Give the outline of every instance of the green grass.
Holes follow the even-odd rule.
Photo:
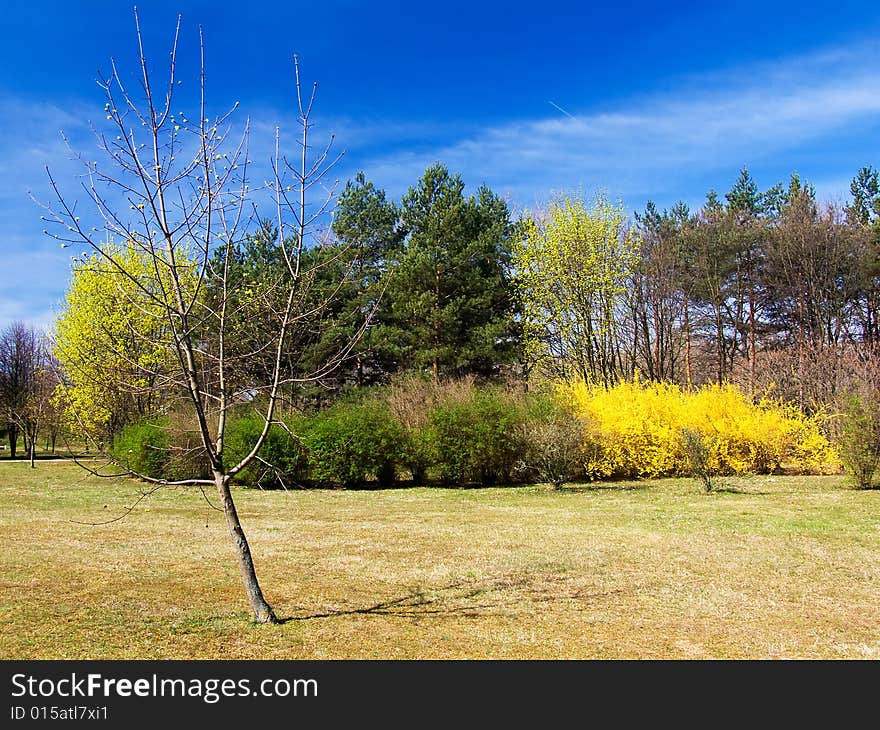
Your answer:
[[[222,515],[209,507],[198,490],[166,489],[147,499],[127,519],[100,526],[77,524],[115,518],[138,496],[140,484],[126,480],[100,480],[67,463],[45,463],[32,470],[25,464],[0,463],[0,510],[4,548],[0,557],[1,658],[880,658],[880,491],[851,491],[841,477],[763,477],[723,480],[720,492],[705,494],[694,480],[660,480],[553,491],[545,486],[470,490],[410,489],[379,491],[235,491],[266,595],[286,623],[278,627],[252,623]]]

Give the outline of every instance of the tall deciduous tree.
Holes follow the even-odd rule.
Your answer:
[[[279,399],[286,384],[317,375],[289,377],[285,357],[294,329],[315,315],[304,303],[303,286],[309,277],[305,260],[306,237],[325,212],[324,205],[310,205],[307,192],[326,174],[330,145],[313,156],[309,134],[316,87],[304,95],[296,56],[294,62],[299,121],[298,142],[292,163],[282,153],[280,131],[276,130],[270,182],[259,190],[248,183],[248,132],[230,144],[229,114],[210,117],[205,95],[204,59],[194,113],[183,113],[177,100],[176,33],[167,82],[161,92],[156,91],[138,30],[141,96],[135,96],[117,69],[102,84],[107,96],[106,115],[115,133],[101,138],[105,159],[98,166],[93,155],[84,159],[88,183],[85,189],[98,214],[92,225],[81,218],[80,206],[64,195],[50,174],[57,201],[48,207],[50,221],[58,225],[57,239],[89,246],[107,268],[116,271],[138,295],[127,298],[131,307],[139,307],[144,297],[163,319],[163,341],[154,343],[166,347],[176,365],[167,383],[183,396],[179,405],[195,422],[212,478],[181,479],[177,484],[210,484],[215,488],[238,559],[246,594],[258,622],[278,621],[258,582],[254,562],[233,498],[232,482],[256,458],[277,418]],[[240,241],[260,223],[248,216],[263,203],[272,207],[276,236],[271,243],[283,265],[283,276],[273,281],[270,290],[240,291],[248,284],[234,274],[232,263]],[[225,444],[230,409],[248,403],[261,418],[262,428],[244,457],[231,459]],[[265,298],[257,304],[267,315],[259,337],[246,352],[235,348],[235,308],[249,297]],[[105,243],[108,234],[115,240],[129,242],[152,264],[148,271],[133,270],[116,248]],[[237,380],[249,358],[259,358],[269,365],[251,378]]]
[[[691,379],[690,356],[690,308],[691,290],[685,244],[686,234],[691,222],[690,210],[682,201],[676,204],[671,211],[659,212],[650,200],[644,212],[635,216],[641,241],[639,264],[634,272],[630,295],[630,305],[633,317],[632,358],[639,370],[651,379],[663,381],[678,381],[682,375],[689,385]]]
[[[796,362],[796,398],[805,407],[820,394],[833,394],[835,376],[826,369],[844,355],[845,348],[852,344],[850,328],[850,306],[856,298],[860,273],[856,238],[833,208],[819,205],[811,188],[792,182],[788,198],[769,236],[764,278],[772,332],[776,341],[775,346],[794,349]]]
[[[760,270],[764,254],[764,230],[762,218],[766,210],[765,199],[748,170],[744,167],[730,191],[725,196],[728,202],[728,224],[731,231],[731,253],[733,257],[733,278],[731,290],[734,316],[734,328],[739,334],[739,340],[744,346],[748,367],[748,385],[750,394],[754,394],[756,374],[758,311],[760,298]],[[776,195],[771,189],[768,198],[775,201]]]
[[[627,226],[622,206],[612,204],[601,194],[589,205],[580,198],[565,197],[553,203],[546,215],[532,219],[515,251],[516,284],[523,304],[524,341],[528,352],[553,375],[568,376],[575,375],[590,381],[610,385],[631,373],[632,364],[626,362],[620,330],[625,294],[638,259],[639,239],[635,231]]]
[[[168,402],[176,364],[170,344],[172,336],[163,307],[156,301],[155,293],[160,289],[152,256],[134,243],[121,245],[106,244],[103,249],[119,266],[111,266],[104,256],[93,252],[75,260],[63,310],[55,323],[54,354],[66,377],[56,396],[64,408],[67,425],[100,442],[108,440],[126,424],[153,414]],[[191,267],[178,266],[180,286],[190,294],[195,289],[195,273]],[[166,274],[162,286],[173,284]]]

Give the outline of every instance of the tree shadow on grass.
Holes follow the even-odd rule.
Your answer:
[[[524,606],[531,611],[535,606],[562,601],[569,603],[573,601],[585,606],[604,600],[622,592],[620,588],[598,591],[586,589],[572,582],[565,573],[541,570],[537,572],[501,574],[477,579],[463,579],[438,588],[430,589],[430,596],[422,588],[412,588],[405,595],[361,607],[334,609],[285,617],[280,619],[280,623],[285,623],[346,616],[369,615],[414,618],[430,616],[454,616],[468,618],[477,618],[492,610],[515,610],[517,606]]]
[[[741,484],[732,483],[729,481],[724,481],[716,477],[714,480],[716,486],[713,486],[711,493],[716,494],[728,494],[754,496],[767,495],[773,492],[756,489],[752,489]]]
[[[458,606],[445,603],[446,597],[442,595],[430,597],[422,589],[412,589],[408,594],[367,606],[345,609],[334,609],[322,612],[280,618],[278,622],[282,623],[356,615],[381,615],[403,617],[416,617],[430,615],[444,615],[470,617],[477,617],[480,611],[497,607],[495,603],[469,604]],[[472,587],[462,595],[451,597],[458,601],[472,599],[486,592],[488,588]],[[464,586],[464,583],[454,583],[437,590],[438,593],[453,591]]]
[[[603,482],[566,484],[561,489],[552,491],[562,494],[570,493],[574,494],[579,493],[593,493],[605,491],[622,491],[627,492],[645,490],[650,486],[644,483],[626,481],[628,482]]]
[[[713,488],[710,492],[717,494],[753,495],[766,495],[771,493],[769,492],[748,490],[728,486],[730,487],[721,487]]]

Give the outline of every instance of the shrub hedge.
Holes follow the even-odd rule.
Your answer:
[[[551,394],[513,392],[500,388],[478,388],[471,380],[446,384],[412,379],[374,390],[356,400],[346,400],[311,415],[285,415],[282,425],[273,425],[257,458],[235,478],[238,483],[254,487],[324,486],[337,487],[390,486],[404,479],[414,484],[437,482],[447,485],[493,484],[542,479],[557,486],[576,478],[635,478],[694,474],[694,461],[681,434],[688,433],[705,445],[699,468],[708,477],[721,474],[768,473],[785,468],[810,473],[839,469],[837,454],[823,433],[822,417],[810,417],[768,397],[755,402],[733,386],[710,386],[691,392],[666,384],[631,382],[604,389],[579,382],[560,384]],[[113,454],[118,462],[146,476],[178,479],[210,473],[203,451],[194,445],[193,431],[165,418],[128,426],[113,441]],[[262,418],[252,410],[233,415],[226,430],[226,462],[233,465],[251,450],[262,428]]]
[[[403,441],[403,430],[391,417],[387,405],[375,398],[359,403],[340,403],[301,422],[301,431],[307,457],[309,478],[318,484],[352,488],[365,485],[370,480],[382,486],[393,484],[396,479],[396,466],[401,460]]]

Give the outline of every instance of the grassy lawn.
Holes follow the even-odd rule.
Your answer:
[[[125,520],[101,526],[77,525],[116,517],[138,496],[140,484],[126,480],[97,480],[70,463],[45,463],[32,470],[25,464],[0,463],[0,510],[4,548],[0,556],[0,658],[880,658],[880,491],[850,491],[841,477],[764,477],[725,480],[722,491],[706,495],[692,480],[662,480],[553,491],[544,486],[474,490],[408,489],[381,491],[236,492],[266,596],[286,622],[279,627],[252,624],[222,515],[209,507],[198,490],[166,489],[147,499]]]

